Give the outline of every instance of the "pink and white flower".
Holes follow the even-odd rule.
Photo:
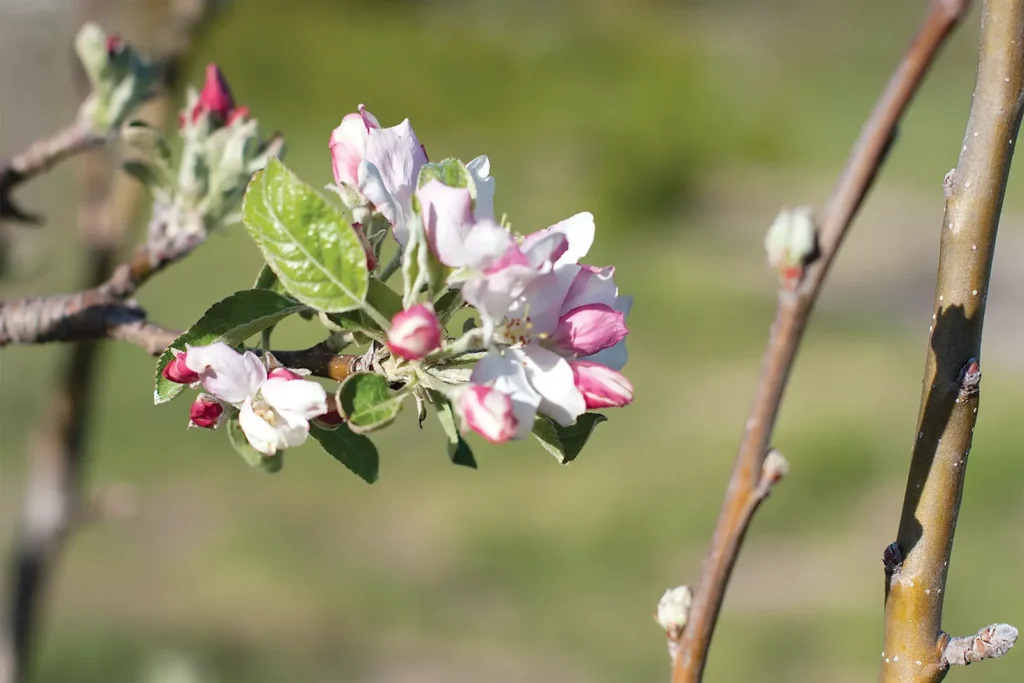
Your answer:
[[[506,398],[499,399],[488,394],[492,406],[497,405],[497,401],[501,400],[503,405],[505,399],[509,402],[511,414],[501,418],[501,422],[504,426],[501,430],[488,428],[486,423],[477,423],[466,414],[466,400],[477,400],[483,395],[478,395],[476,399],[467,399],[464,393],[455,404],[462,415],[465,424],[487,438],[496,433],[505,434],[504,439],[521,439],[529,435],[532,429],[537,411],[543,399],[530,383],[522,366],[511,359],[495,351],[488,354],[475,365],[469,381],[468,390],[479,392],[481,387]]]
[[[462,417],[464,425],[476,432],[492,443],[498,444],[503,443],[516,435],[518,423],[514,413],[514,405],[509,395],[488,386],[470,383],[458,398],[456,407]]]
[[[277,368],[268,373],[260,359],[250,351],[240,354],[225,343],[217,342],[207,346],[189,347],[185,354],[184,362],[188,369],[197,374],[206,392],[219,401],[239,409],[239,424],[250,444],[259,452],[269,456],[282,449],[300,445],[308,438],[309,420],[328,412],[326,392],[320,384],[303,379],[296,373],[285,368]]]
[[[633,398],[633,387],[630,381],[619,372],[599,363],[588,361],[577,360],[568,362],[573,370],[575,384],[577,388],[583,395],[587,409],[596,409],[616,407],[622,407],[632,402]]]
[[[441,346],[442,330],[440,323],[432,307],[425,304],[417,304],[396,314],[392,320],[392,325],[387,334],[388,346],[392,353],[406,360],[419,360]]]
[[[335,181],[340,185],[356,190],[374,210],[380,213],[391,223],[396,240],[404,246],[408,237],[407,221],[410,214],[410,203],[421,167],[428,162],[425,150],[418,140],[407,118],[397,126],[382,128],[376,118],[360,104],[358,112],[346,115],[340,124],[332,133],[329,144]]]

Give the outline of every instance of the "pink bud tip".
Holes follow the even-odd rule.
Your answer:
[[[192,425],[202,428],[215,428],[224,411],[224,407],[216,401],[204,396],[200,396],[192,405],[190,411],[190,419]]]
[[[624,375],[601,364],[589,361],[571,361],[576,388],[584,395],[586,409],[595,409],[626,406],[633,401],[633,387],[631,383]]]
[[[208,113],[215,117],[218,123],[225,122],[235,108],[234,100],[226,79],[216,64],[209,64],[206,69],[205,81],[197,102],[192,113],[193,123],[204,113]]]
[[[388,333],[388,345],[392,353],[406,360],[419,360],[441,346],[442,328],[432,308],[424,304],[417,304],[395,315],[392,321],[392,326]]]
[[[174,359],[164,367],[161,373],[164,378],[172,382],[180,384],[192,384],[199,381],[200,377],[197,373],[188,368],[185,361],[186,357],[186,353],[182,352],[177,352]]]
[[[107,54],[112,56],[122,50],[125,44],[118,34],[112,34],[107,37],[106,46]]]
[[[279,367],[269,371],[268,378],[272,378],[285,379],[289,381],[303,379],[302,376],[287,368]]]
[[[508,395],[486,386],[470,384],[458,401],[458,408],[466,425],[492,443],[498,444],[503,443],[514,437],[519,423],[514,414],[512,400]]]

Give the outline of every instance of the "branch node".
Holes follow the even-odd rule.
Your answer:
[[[757,489],[758,498],[766,498],[770,492],[772,487],[780,481],[788,474],[790,466],[788,462],[781,452],[773,448],[768,451],[768,452],[762,464],[761,474]]]
[[[1002,623],[996,623],[980,629],[975,635],[953,638],[944,633],[940,642],[940,648],[945,640],[942,658],[946,666],[961,665],[968,665],[986,659],[995,659],[1003,656],[1012,648],[1018,638],[1018,629],[1008,624]]]

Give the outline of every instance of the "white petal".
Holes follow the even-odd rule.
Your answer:
[[[365,159],[378,169],[386,187],[401,207],[407,205],[412,196],[420,169],[427,161],[426,155],[411,126],[409,120],[405,119],[401,124],[388,128],[370,130],[367,143]]]
[[[469,265],[472,260],[466,247],[467,238],[474,224],[470,194],[467,189],[450,187],[436,180],[432,180],[415,192],[421,205],[424,226],[428,241],[437,258],[446,265],[457,268]]]
[[[495,189],[494,179],[489,176],[489,160],[487,156],[478,156],[466,165],[474,182],[477,192],[474,215],[477,220],[488,219],[495,220],[493,204]]]
[[[200,375],[205,390],[221,400],[236,406],[240,405],[246,398],[254,395],[266,378],[266,370],[260,360],[251,352],[239,353],[223,342],[216,342],[210,345],[187,348],[186,359],[187,367]]]
[[[541,276],[532,281],[524,290],[522,296],[510,308],[508,316],[522,318],[528,316],[532,325],[532,331],[534,335],[553,334],[557,328],[559,318],[565,311],[564,301],[574,281],[579,268],[575,265],[561,266],[553,272]]]
[[[520,360],[525,370],[529,382],[542,398],[539,408],[540,412],[550,417],[563,426],[570,426],[586,409],[585,400],[581,392],[576,388],[574,374],[567,360],[551,351],[534,344],[529,344],[521,348],[510,349],[509,353]]]
[[[473,383],[488,386],[508,395],[512,400],[513,412],[517,421],[516,439],[521,439],[529,435],[532,429],[538,407],[541,403],[541,395],[529,384],[522,364],[513,360],[509,357],[492,352],[479,361],[475,365],[470,381]],[[570,381],[572,381],[572,375],[570,370]]]
[[[300,416],[289,413],[282,413],[275,411],[275,423],[274,427],[277,432],[279,445],[280,448],[288,448],[302,445],[307,439],[309,432],[309,422]]]
[[[249,443],[258,451],[268,456],[273,455],[281,446],[278,430],[253,411],[251,399],[246,399],[241,407],[239,415],[239,424]]]
[[[377,167],[366,161],[359,163],[358,172],[358,188],[363,195],[394,227],[399,215],[399,208],[394,197],[388,189]]]
[[[495,262],[502,258],[514,243],[512,236],[508,230],[500,226],[492,220],[486,219],[476,222],[466,237],[465,249],[469,259],[466,265],[477,270],[484,270],[488,268]]]
[[[600,269],[594,269],[588,266],[577,267],[578,272],[566,297],[563,309],[564,313],[581,306],[593,304],[605,304],[619,310],[615,305],[617,298],[618,290],[613,278],[614,274],[614,267],[608,267]]]
[[[314,381],[282,378],[270,378],[261,386],[261,394],[268,404],[278,413],[303,420],[308,420],[327,412],[326,392],[323,386]]]
[[[594,241],[595,229],[593,215],[588,212],[582,212],[549,227],[529,235],[524,243],[524,250],[531,241],[535,241],[552,234],[562,234],[568,239],[568,247],[558,260],[555,265],[575,264],[588,253]]]

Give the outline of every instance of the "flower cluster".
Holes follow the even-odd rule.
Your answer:
[[[369,481],[376,476],[374,446],[364,435],[391,424],[406,398],[415,398],[421,422],[432,403],[448,436],[453,462],[468,456],[462,433],[473,431],[495,444],[534,435],[563,462],[574,457],[601,416],[585,416],[586,411],[625,406],[633,401],[633,386],[621,372],[628,359],[625,343],[632,298],[619,293],[613,266],[600,267],[584,262],[595,239],[594,217],[585,211],[525,236],[515,233],[494,213],[495,185],[488,158],[430,160],[408,120],[387,128],[362,104],[333,130],[328,141],[334,181],[329,187],[342,201],[339,208],[274,159],[248,183],[242,213],[245,226],[268,262],[254,289],[238,292],[214,307],[161,359],[156,401],[170,400],[185,385],[203,389],[190,410],[191,426],[213,428],[229,420],[232,442],[248,459],[254,449],[264,460],[313,436],[325,450]],[[249,111],[237,105],[220,71],[211,65],[203,89],[191,96],[180,120],[186,146],[175,196],[220,196],[227,211],[239,178],[254,170],[242,150],[248,149]],[[335,353],[352,344],[368,347],[362,354],[348,356],[334,396],[297,369],[279,367],[270,348],[270,332],[281,318],[298,311],[323,322],[331,333],[322,345]],[[263,360],[241,344],[258,331],[263,333]],[[447,333],[459,311],[470,312],[458,337]],[[398,294],[384,283],[400,267],[403,283]],[[384,248],[398,252],[387,268],[380,268]],[[203,216],[223,215],[205,205]]]
[[[479,336],[488,352],[474,367],[468,384],[450,391],[465,425],[494,443],[529,435],[538,412],[567,427],[588,409],[624,406],[632,401],[633,387],[620,371],[627,361],[625,340],[632,297],[620,295],[614,281],[614,268],[581,264],[595,238],[594,216],[584,212],[522,238],[494,220],[494,184],[487,157],[479,157],[465,165],[467,178],[446,185],[443,174],[426,174],[427,157],[408,121],[386,129],[361,104],[357,113],[347,115],[331,136],[330,146],[337,189],[359,225],[370,223],[378,213],[391,225],[397,243],[408,246],[411,232],[420,230],[431,255],[447,271],[446,285],[460,287],[463,299],[481,315]],[[422,358],[439,346],[440,325],[422,303],[396,316],[388,339],[392,352],[410,361]],[[372,251],[368,251],[368,263],[377,261]],[[413,340],[409,345],[396,337]]]
[[[308,437],[310,420],[317,418],[331,419],[326,391],[320,384],[303,378],[299,373],[284,367],[269,368],[251,351],[240,353],[223,342],[217,342],[210,345],[192,347],[182,351],[175,351],[174,360],[163,368],[162,376],[171,382],[203,388],[205,392],[196,399],[190,410],[190,427],[215,428],[227,418],[237,416],[240,427],[251,446],[264,455],[271,456],[279,450],[303,444]]]

